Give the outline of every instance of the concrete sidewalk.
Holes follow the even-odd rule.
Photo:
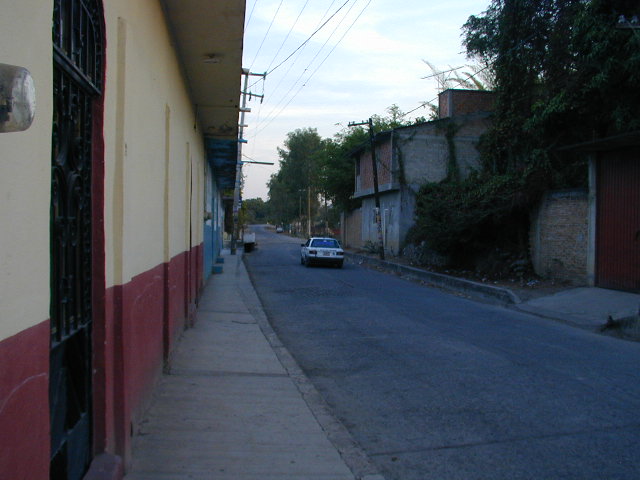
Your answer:
[[[344,427],[334,419],[321,397],[280,342],[270,326],[248,276],[240,253],[236,256],[226,255],[222,274],[211,276],[200,300],[195,327],[186,331],[174,354],[169,375],[165,374],[157,388],[153,402],[134,440],[132,464],[124,480],[259,480],[384,480]],[[640,295],[593,288],[570,290],[522,303],[511,303],[511,308],[591,329],[603,325],[608,315],[618,318],[638,313]],[[466,291],[475,286],[461,288]]]
[[[555,294],[541,297],[522,302],[514,292],[507,288],[481,283],[458,277],[437,273],[387,260],[380,260],[372,256],[348,252],[347,257],[352,263],[372,266],[410,278],[420,279],[427,284],[452,292],[465,294],[472,298],[509,307],[524,312],[570,324],[582,328],[596,330],[605,325],[609,316],[614,320],[620,320],[638,315],[640,308],[640,294],[590,287],[570,288]]]
[[[193,479],[198,480],[351,480],[356,479],[383,480],[341,425],[333,419],[317,393],[279,343],[269,325],[239,255],[226,255],[223,272],[210,278],[199,304],[196,325],[185,333],[174,354],[170,373],[163,376],[149,411],[134,440],[132,464],[125,480]]]
[[[637,315],[640,307],[640,295],[626,292],[592,287],[582,287],[569,289],[553,295],[537,298],[515,305],[515,309],[540,316],[558,320],[584,328],[594,329],[606,325],[608,317],[617,320]]]

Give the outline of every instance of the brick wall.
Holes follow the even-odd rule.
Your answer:
[[[379,189],[386,185],[390,185],[394,180],[393,175],[391,141],[387,139],[384,143],[376,145],[376,154],[378,179]],[[359,171],[360,176],[359,191],[371,190],[374,188],[373,179],[373,169],[370,150],[364,150],[358,160],[360,165]]]
[[[535,272],[542,277],[569,281],[575,284],[586,284],[587,278],[588,226],[588,196],[586,191],[582,190],[548,192],[544,195],[538,207],[532,214],[531,219],[530,240],[531,256]]]
[[[489,91],[473,90],[461,90],[449,89],[439,93],[439,118],[452,117],[474,113],[493,111],[495,98],[494,93]]]

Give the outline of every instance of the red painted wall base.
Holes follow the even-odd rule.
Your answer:
[[[126,285],[119,285],[94,293],[96,298],[93,323],[93,385],[94,455],[102,461],[100,468],[95,467],[93,471],[109,471],[111,475],[122,475],[118,457],[123,458],[125,469],[131,457],[131,438],[151,399],[154,387],[183,330],[193,324],[197,299],[203,285],[202,272],[202,245],[174,257],[169,263],[159,265],[134,277]],[[50,322],[47,320],[0,342],[0,479],[48,479],[50,455],[49,376]],[[107,457],[117,462],[105,462]],[[105,452],[111,455],[97,457]]]
[[[49,477],[50,440],[49,435],[49,359],[50,325],[48,320],[0,342],[0,479],[43,479]]]
[[[150,402],[155,385],[160,377],[183,330],[192,325],[191,316],[203,283],[198,265],[202,258],[202,245],[174,257],[170,262],[158,266],[133,278],[127,284],[107,289],[104,328],[95,328],[94,343],[104,345],[103,352],[95,358],[96,378],[102,378],[103,384],[95,387],[106,397],[104,414],[96,425],[106,451],[122,456],[125,466],[129,463],[131,451],[131,437]]]

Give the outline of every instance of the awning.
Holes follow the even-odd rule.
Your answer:
[[[196,113],[196,121],[205,140],[206,155],[219,188],[234,188],[238,147],[238,128],[242,72],[242,57],[245,10],[245,0],[161,0],[183,72]]]
[[[233,189],[235,185],[237,159],[238,151],[238,141],[207,137],[205,140],[205,144],[207,160],[213,171],[217,184],[220,189]]]

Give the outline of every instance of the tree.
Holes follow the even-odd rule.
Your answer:
[[[359,126],[354,128],[347,128],[338,133],[331,139],[324,140],[322,153],[320,157],[320,170],[321,174],[319,184],[320,190],[327,199],[340,211],[353,209],[355,203],[352,197],[355,184],[355,170],[354,161],[351,155],[353,151],[364,144],[369,144],[369,133],[365,128]],[[385,116],[376,115],[372,117],[375,132],[386,131],[413,123],[405,119],[406,115],[397,105],[394,104],[387,108]]]
[[[287,224],[300,215],[302,201],[304,196],[304,205],[313,211],[317,211],[318,198],[317,200],[319,169],[319,159],[323,145],[322,140],[315,128],[297,129],[288,133],[284,143],[284,148],[279,148],[278,153],[280,157],[280,170],[272,176],[268,184],[269,190],[270,218],[276,223]]]
[[[526,255],[527,214],[545,189],[586,186],[587,170],[583,159],[557,148],[640,128],[640,91],[637,87],[640,76],[640,51],[637,37],[632,32],[615,28],[618,16],[636,14],[637,2],[631,0],[493,0],[483,15],[470,17],[463,27],[463,40],[469,57],[490,69],[495,77],[496,107],[492,126],[480,142],[482,170],[460,183],[430,184],[422,188],[417,200],[418,221],[412,234],[415,242],[426,240],[431,247],[443,253],[484,255],[490,247],[507,245]]]
[[[320,161],[321,165],[320,188],[331,204],[340,210],[350,210],[354,205],[352,197],[355,184],[355,168],[353,159],[350,154],[368,138],[366,130],[360,128],[345,130],[335,135],[333,139],[325,139],[323,153]]]
[[[484,157],[487,167],[498,173],[524,169],[530,161],[556,163],[548,166],[556,173],[562,173],[563,166],[554,152],[555,147],[640,128],[638,112],[640,93],[637,87],[640,71],[640,57],[637,39],[627,31],[615,29],[619,14],[630,14],[638,3],[630,0],[494,0],[482,17],[471,16],[463,27],[464,41],[468,55],[492,67],[495,75],[497,96],[495,122],[484,144]]]
[[[268,211],[268,207],[266,203],[260,198],[253,199],[249,199],[243,200],[242,205],[242,210],[244,213],[244,218],[246,223],[251,224],[258,224],[263,223],[267,221]]]
[[[455,68],[450,66],[445,70],[440,70],[432,63],[427,60],[422,61],[428,66],[432,73],[422,79],[435,78],[438,86],[437,91],[441,92],[447,89],[453,89],[458,88],[470,90],[492,90],[496,84],[489,65],[474,64]],[[459,71],[464,68],[468,70],[460,72]]]
[[[287,224],[300,217],[307,219],[309,206],[311,211],[311,222],[321,212],[320,219],[337,222],[339,211],[353,209],[354,203],[352,198],[355,182],[355,169],[351,152],[368,141],[368,131],[361,127],[356,128],[346,128],[329,139],[322,139],[314,128],[298,129],[287,134],[283,148],[279,148],[280,168],[278,172],[272,175],[268,184],[269,192],[268,210],[270,222]],[[405,115],[396,104],[386,108],[386,116],[373,115],[374,128],[378,132],[411,124],[404,119]],[[325,205],[326,209],[320,209],[321,204]]]

